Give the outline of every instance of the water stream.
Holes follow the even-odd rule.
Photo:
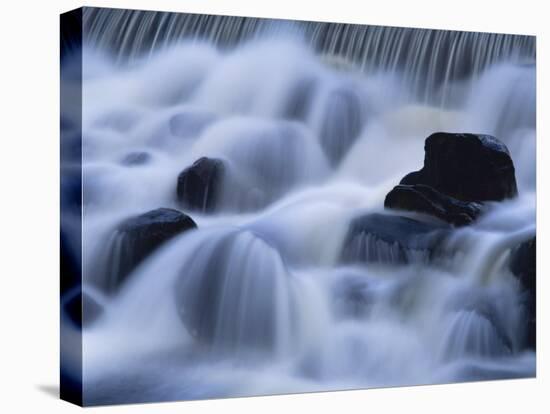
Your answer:
[[[84,400],[89,404],[220,397],[526,377],[535,375],[535,354],[522,346],[524,323],[518,283],[506,267],[510,249],[535,233],[535,88],[534,39],[518,36],[184,15],[88,9],[85,15],[85,47],[83,53],[83,289],[103,298],[104,314],[83,333]],[[392,246],[365,241],[382,260],[366,265],[342,264],[341,253],[348,226],[354,218],[369,212],[382,213],[384,197],[404,175],[423,166],[425,137],[436,131],[492,133],[508,146],[515,164],[519,198],[490,205],[487,213],[472,226],[454,230],[443,246],[444,255],[433,263],[414,255],[407,265],[393,259]],[[103,268],[115,228],[121,220],[160,207],[170,207],[189,213],[199,227],[169,240],[136,268],[116,295],[100,293],[110,274]],[[177,175],[203,155],[226,160],[229,170],[216,212],[204,214],[182,209],[175,197]],[[122,162],[132,153],[147,153],[147,162],[136,166]]]

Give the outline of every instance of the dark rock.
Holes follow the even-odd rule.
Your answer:
[[[197,227],[194,221],[188,216],[176,210],[165,208],[159,208],[138,216],[127,219],[118,226],[110,250],[110,256],[108,262],[108,268],[110,272],[107,290],[112,291],[116,290],[133,270],[148,256],[166,241],[184,232]]]
[[[185,207],[203,212],[211,212],[215,210],[219,195],[223,178],[225,173],[225,166],[222,160],[213,158],[202,157],[196,161],[193,165],[187,168],[179,174],[177,182],[177,200]]]
[[[512,250],[510,262],[509,266],[511,271],[520,281],[524,291],[523,297],[527,319],[526,334],[526,344],[528,348],[536,349],[536,237],[532,237]]]
[[[442,220],[457,226],[467,225],[475,221],[482,211],[481,203],[461,201],[449,196],[443,194],[429,186],[421,184],[414,185],[399,185],[389,192],[385,198],[384,207],[389,208],[419,212],[434,216]]]
[[[379,214],[375,213],[356,218],[351,223],[345,241],[341,257],[343,262],[348,263],[375,262],[400,264],[431,260],[437,252],[437,248],[445,238],[450,230],[449,226],[442,224],[421,221],[407,217]]]
[[[517,188],[515,174],[515,169],[507,147],[494,137],[487,135],[447,133],[439,132],[431,135],[425,140],[425,154],[424,167],[420,170],[409,174],[402,179],[400,184],[406,185],[425,184],[444,194],[463,201],[498,201],[517,196]]]
[[[520,281],[525,289],[535,291],[536,287],[536,236],[518,245],[511,253],[510,268],[512,272]]]
[[[330,93],[327,99],[323,114],[323,122],[320,133],[320,142],[330,162],[334,165],[339,164],[360,134],[363,123],[363,110],[361,98],[352,88],[341,88],[335,90]]]
[[[122,164],[128,166],[135,166],[142,165],[147,163],[151,160],[151,156],[149,153],[145,152],[129,152],[121,161]]]
[[[79,290],[72,294],[68,294],[68,297],[64,298],[62,308],[64,316],[67,318],[80,329],[90,327],[103,313],[103,306],[85,291],[80,292]]]

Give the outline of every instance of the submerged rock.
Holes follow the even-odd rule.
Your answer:
[[[441,352],[440,357],[445,360],[459,360],[470,357],[477,358],[498,357],[511,355],[517,350],[513,338],[514,326],[509,322],[515,320],[513,307],[510,307],[509,297],[501,293],[497,294],[476,287],[457,292],[450,299],[446,307],[447,317],[445,323],[444,334],[441,338]]]
[[[464,133],[449,133],[439,132],[431,135],[425,140],[425,154],[424,165],[421,170],[409,174],[402,179],[400,184],[407,185],[425,184],[446,195],[462,201],[498,201],[517,196],[517,187],[515,175],[515,169],[507,147],[494,136]]]
[[[389,192],[385,198],[384,207],[389,208],[419,212],[434,216],[442,220],[457,226],[467,225],[473,222],[480,214],[482,210],[482,204],[475,202],[464,202],[443,194],[429,186],[421,184],[414,185],[399,185]]]
[[[216,119],[215,115],[208,112],[189,111],[183,112],[173,115],[169,120],[169,130],[172,135],[179,138],[192,138],[197,136]]]
[[[323,118],[320,134],[320,143],[332,165],[338,165],[359,136],[363,125],[363,103],[359,94],[354,90],[350,88],[341,88],[333,90],[328,95],[323,113]]]
[[[362,277],[355,277],[352,275],[337,280],[332,287],[331,291],[333,295],[333,304],[336,312],[339,317],[355,319],[359,319],[365,317],[369,311],[374,301],[374,293],[372,292],[368,282]]]
[[[151,160],[151,156],[149,153],[141,151],[137,151],[135,152],[131,152],[125,155],[122,159],[121,164],[128,166],[134,166],[143,165],[147,163]]]
[[[426,262],[433,258],[438,247],[448,234],[450,227],[442,224],[421,221],[407,217],[374,213],[356,218],[351,223],[344,244],[341,256],[343,263],[356,263],[373,262],[398,264]]]
[[[512,354],[512,345],[510,340],[500,328],[496,325],[486,315],[475,310],[462,310],[450,315],[447,322],[448,324],[447,330],[443,339],[441,353],[440,357],[445,361],[460,360],[468,357],[473,358],[484,358],[508,356]]]
[[[184,232],[197,227],[194,221],[185,214],[173,209],[161,208],[124,220],[116,230],[110,250],[110,256],[108,262],[108,268],[110,272],[108,291],[114,291],[124,282],[127,277],[143,260],[164,243],[170,239]]]
[[[509,267],[512,272],[520,281],[524,291],[524,296],[525,308],[527,319],[525,339],[527,348],[536,349],[536,237],[532,237],[512,250]]]
[[[222,160],[214,158],[202,157],[179,174],[177,182],[177,199],[184,207],[203,212],[213,212],[217,205],[222,182],[226,169]]]
[[[286,102],[282,114],[282,118],[287,119],[303,121],[307,118],[317,86],[317,81],[313,78],[304,78],[296,82],[293,89]]]
[[[94,126],[109,129],[123,133],[128,131],[138,124],[143,117],[143,115],[139,110],[117,109],[110,112],[96,120]]]
[[[285,194],[298,188],[320,182],[328,176],[330,169],[326,157],[321,148],[318,140],[311,130],[302,123],[288,120],[238,116],[218,122],[206,131],[194,147],[195,154],[212,154],[212,149],[216,147],[215,158],[205,158],[200,160],[180,175],[179,196],[183,206],[196,205],[195,209],[207,211],[222,211],[241,213],[260,209],[279,199]],[[185,179],[199,189],[184,190]],[[206,186],[216,187],[204,198]],[[191,198],[198,199],[191,203],[184,201]],[[196,175],[205,175],[200,180]]]

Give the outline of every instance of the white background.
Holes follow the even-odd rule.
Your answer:
[[[0,121],[0,410],[5,413],[29,412],[50,413],[73,412],[80,409],[57,399],[58,369],[58,301],[59,157],[58,112],[59,108],[58,51],[59,13],[84,5],[77,1],[35,1],[10,0],[2,2],[0,17],[0,98],[2,103]],[[538,379],[421,387],[193,402],[138,405],[88,409],[87,412],[154,413],[177,412],[263,412],[347,412],[496,413],[530,413],[548,412],[550,388],[548,346],[548,302],[550,284],[545,281],[549,263],[544,256],[548,231],[547,205],[548,167],[542,160],[548,160],[548,99],[550,71],[548,61],[549,11],[545,10],[545,0],[486,1],[454,0],[371,1],[334,0],[324,3],[312,0],[226,0],[222,3],[214,0],[151,0],[111,1],[88,1],[86,5],[290,18],[342,22],[531,34],[537,35],[538,107],[538,287]]]

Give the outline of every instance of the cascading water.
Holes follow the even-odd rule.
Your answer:
[[[535,372],[535,353],[523,348],[524,329],[520,287],[506,266],[513,247],[535,234],[535,92],[534,41],[531,37],[239,18],[87,9],[85,16],[82,132],[84,290],[95,293],[111,279],[108,258],[117,247],[116,229],[121,221],[160,207],[182,210],[192,217],[199,227],[169,239],[135,267],[116,293],[101,295],[102,315],[83,331],[84,400],[90,404],[218,397],[532,376]],[[436,258],[430,261],[415,239],[405,248],[362,235],[345,251],[347,229],[364,213],[383,213],[384,197],[405,174],[422,167],[424,138],[438,130],[493,133],[509,147],[516,169],[519,198],[490,204],[482,217],[470,227],[444,230]],[[207,214],[180,205],[175,194],[178,175],[201,157],[221,159],[225,167],[216,210]]]

